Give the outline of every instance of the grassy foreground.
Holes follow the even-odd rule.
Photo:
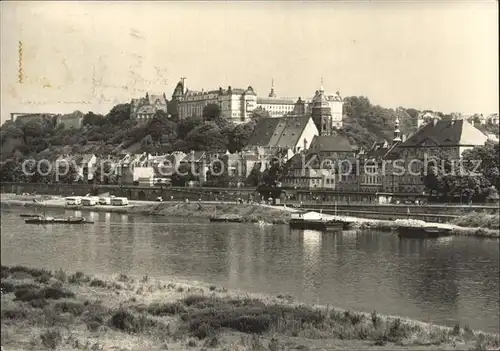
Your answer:
[[[498,335],[475,332],[466,326],[449,328],[391,317],[332,309],[327,307],[317,308],[294,304],[291,298],[281,296],[270,298],[241,296],[217,287],[196,283],[158,281],[145,277],[141,279],[122,275],[114,277],[91,277],[79,272],[69,275],[63,271],[51,272],[41,269],[1,266],[2,307],[1,313],[2,331],[2,346],[4,350],[39,350],[46,349],[69,350],[229,350],[305,350],[332,349],[365,350],[372,349],[389,350],[393,349],[430,350],[493,350],[499,347]]]

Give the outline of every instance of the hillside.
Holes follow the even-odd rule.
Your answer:
[[[255,125],[254,121],[240,125],[234,125],[222,119],[217,105],[208,105],[203,112],[204,119],[192,118],[180,121],[170,118],[162,111],[157,112],[152,120],[144,124],[130,119],[130,104],[119,104],[112,108],[108,114],[104,116],[90,112],[86,114],[76,111],[71,115],[83,114],[83,129],[65,128],[63,124],[55,124],[54,119],[46,118],[41,121],[32,121],[25,124],[8,121],[0,128],[1,142],[1,157],[3,161],[15,155],[26,157],[51,157],[64,153],[94,153],[98,155],[118,153],[123,150],[134,152],[164,153],[176,150],[187,152],[191,150],[221,150],[237,151],[246,145]],[[372,104],[368,98],[355,96],[345,98],[344,113],[344,127],[337,132],[346,136],[354,144],[365,149],[371,147],[375,141],[389,140],[393,138],[395,119],[399,118],[402,134],[412,134],[416,129],[419,110],[406,108],[390,109]],[[498,134],[498,126],[477,126],[485,132]],[[255,115],[256,120],[266,115]],[[60,118],[64,121],[65,115]]]

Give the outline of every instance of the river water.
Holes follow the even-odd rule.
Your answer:
[[[93,219],[97,223],[83,226],[50,226],[28,225],[19,216],[21,210],[1,210],[1,264],[6,265],[17,264],[90,273],[147,275],[162,279],[174,276],[185,279],[199,280],[243,291],[291,295],[302,302],[324,304],[369,312],[373,310],[385,314],[399,315],[424,321],[453,326],[455,323],[490,332],[499,332],[499,240],[461,237],[422,240],[412,239],[399,239],[394,233],[346,231],[342,233],[322,233],[311,231],[292,231],[286,226],[261,227],[251,224],[211,224],[206,219],[150,217],[106,213],[53,210],[52,215],[84,215]]]

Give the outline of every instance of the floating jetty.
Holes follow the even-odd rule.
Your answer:
[[[423,221],[417,220],[396,220],[394,222],[398,236],[401,238],[435,238],[448,236],[452,236],[452,227],[448,225],[442,225],[430,224]]]
[[[241,216],[235,215],[224,215],[220,216],[214,216],[210,217],[210,222],[224,222],[239,223],[243,222],[243,218]]]

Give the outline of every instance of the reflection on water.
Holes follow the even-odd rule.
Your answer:
[[[262,227],[244,224],[211,224],[201,219],[144,217],[120,214],[85,212],[81,214],[95,221],[95,225],[69,226],[46,226],[26,225],[18,212],[3,212],[1,217],[2,233],[2,264],[22,264],[96,273],[148,275],[164,278],[174,275],[183,278],[201,280],[247,291],[275,294],[289,294],[304,302],[328,304],[353,309],[401,315],[422,320],[453,325],[457,322],[488,331],[498,331],[499,299],[498,295],[499,285],[498,240],[485,240],[463,237],[455,237],[444,240],[425,240],[401,239],[389,233],[347,231],[342,233],[323,233],[312,231],[290,231],[287,226],[274,226]],[[53,215],[75,215],[75,211],[57,212]]]

